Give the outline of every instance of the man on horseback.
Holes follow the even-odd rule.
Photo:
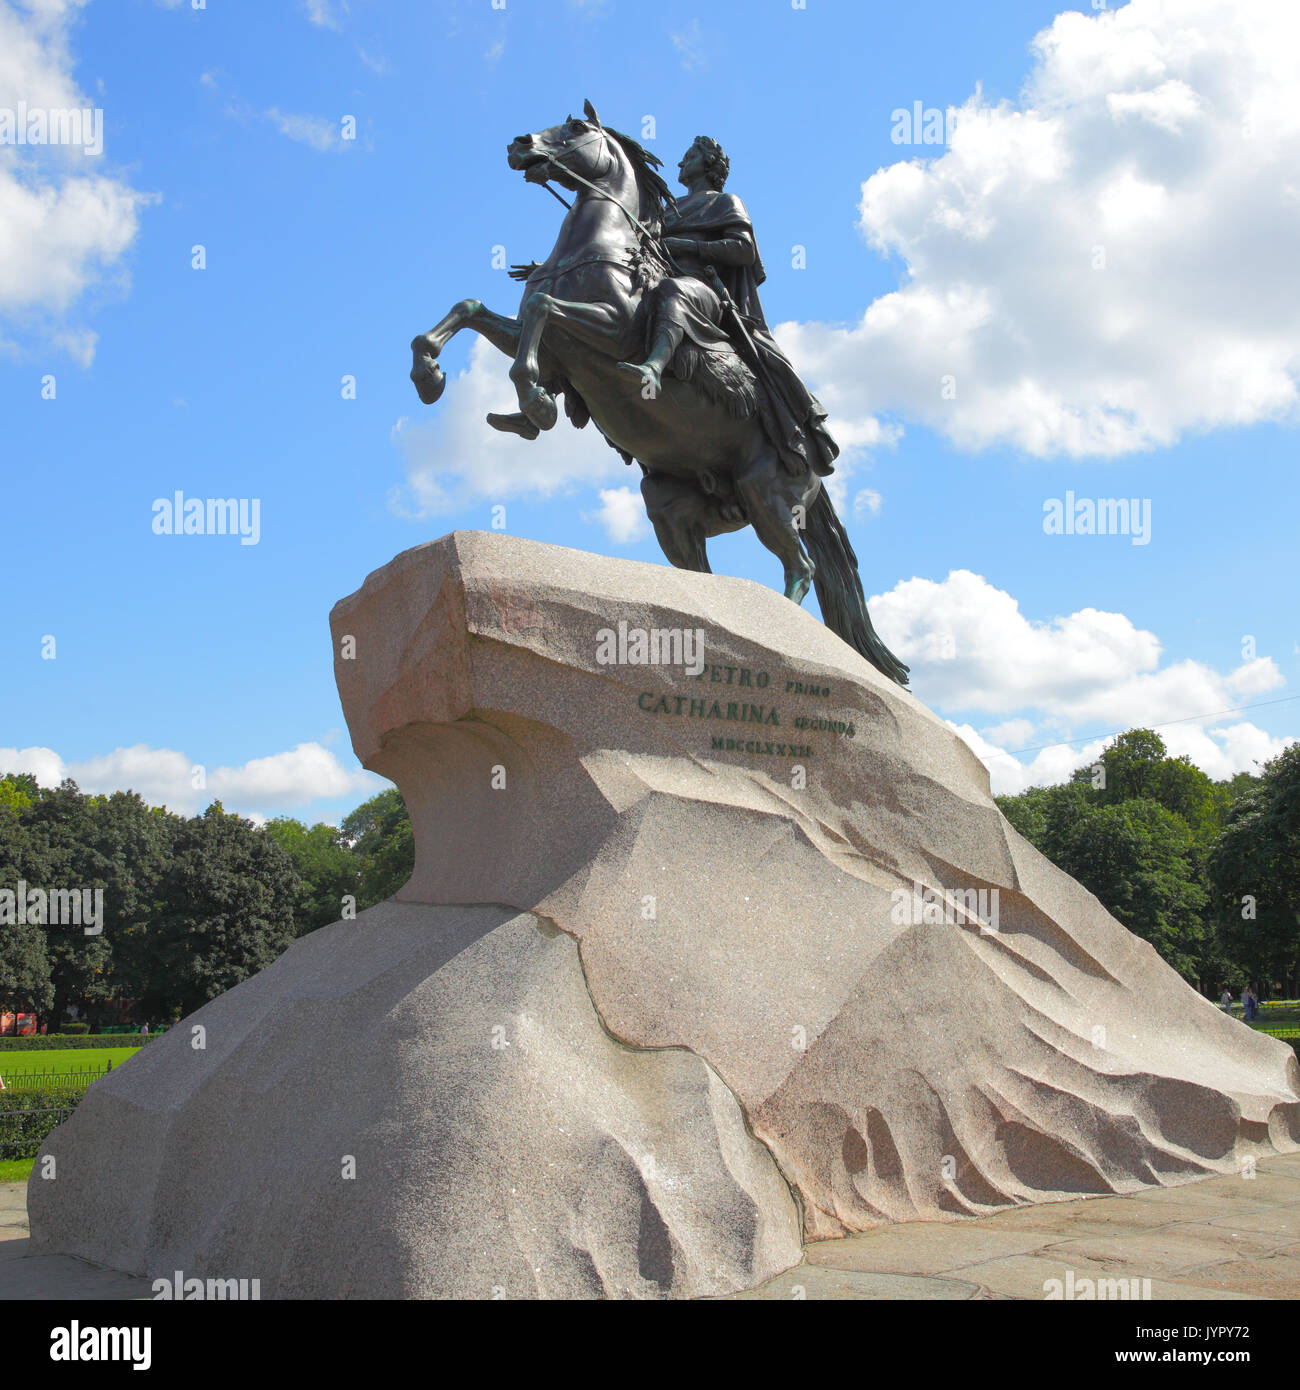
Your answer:
[[[663,246],[675,263],[675,271],[654,288],[648,320],[649,353],[642,363],[619,363],[623,370],[640,375],[658,396],[665,369],[682,379],[693,379],[701,363],[699,354],[739,354],[755,377],[755,408],[762,425],[788,471],[797,475],[812,470],[823,477],[832,472],[838,447],[825,425],[826,413],[776,343],[765,320],[757,290],[766,278],[747,211],[738,196],[724,192],[730,162],[717,141],[700,135],[677,166],[688,196],[666,211]]]
[[[785,595],[799,604],[814,587],[825,624],[890,679],[906,685],[908,672],[873,630],[852,544],[822,483],[838,452],[821,408],[772,338],[756,292],[765,278],[747,211],[738,198],[724,192],[729,162],[715,140],[698,137],[678,167],[688,195],[678,204],[657,171],[662,162],[634,139],[602,123],[588,101],[582,117],[514,137],[506,148],[507,163],[530,183],[569,190],[565,218],[547,261],[511,268],[512,277],[526,282],[516,318],[493,312],[478,299],[461,299],[431,329],[413,339],[411,378],[423,403],[435,404],[447,384],[439,359],[449,340],[464,328],[477,332],[508,357],[518,412],[487,417],[493,426],[534,439],[558,422],[557,397],[575,428],[592,423],[627,462],[639,464],[645,509],[666,558],[678,568],[708,573],[707,541],[747,525],[782,564]]]

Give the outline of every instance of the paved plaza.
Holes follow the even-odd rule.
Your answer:
[[[815,1242],[806,1247],[804,1262],[761,1287],[735,1296],[744,1299],[931,1300],[1000,1299],[1042,1300],[1052,1279],[1079,1292],[1085,1280],[1149,1280],[1152,1300],[1294,1299],[1300,1297],[1300,1153],[1262,1160],[1254,1178],[1223,1177],[1121,1197],[1100,1197],[1010,1209],[984,1219],[954,1222],[916,1222],[887,1226],[847,1239]],[[151,1297],[149,1281],[103,1269],[69,1256],[29,1256],[25,1183],[0,1184],[0,1299],[139,1299]]]

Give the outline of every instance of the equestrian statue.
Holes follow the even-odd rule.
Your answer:
[[[584,116],[513,140],[506,149],[509,166],[554,194],[567,208],[555,245],[546,261],[511,267],[510,275],[525,284],[517,317],[501,316],[471,298],[457,303],[433,328],[413,340],[412,379],[424,404],[437,402],[447,383],[438,359],[454,333],[472,328],[510,358],[518,411],[486,416],[491,426],[532,440],[558,422],[557,397],[574,427],[592,422],[626,463],[640,465],[642,495],[659,544],[673,566],[708,573],[707,539],[751,524],[762,543],[783,562],[786,597],[800,604],[813,586],[827,626],[897,684],[907,685],[908,669],[887,648],[872,627],[852,545],[822,483],[839,451],[826,426],[826,414],[775,342],[757,296],[765,277],[748,214],[739,198],[724,191],[730,164],[716,140],[699,136],[678,166],[687,197],[677,200],[657,171],[663,162],[630,137],[603,124],[589,101]],[[553,183],[575,194],[571,204],[549,186]]]

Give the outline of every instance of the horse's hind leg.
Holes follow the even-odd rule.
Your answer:
[[[815,568],[804,548],[800,532],[802,523],[820,487],[820,479],[810,472],[803,476],[793,476],[783,469],[774,451],[764,453],[752,464],[734,475],[735,487],[745,511],[760,541],[780,559],[783,565],[786,597],[801,605],[812,584]]]
[[[694,482],[660,473],[648,473],[642,480],[641,488],[649,517],[664,555],[675,567],[706,573],[711,572],[707,554],[707,537],[742,528],[745,521],[725,519],[716,500],[706,495]]]
[[[469,299],[458,302],[431,330],[412,339],[413,365],[410,376],[424,404],[434,404],[445,389],[445,376],[437,360],[451,337],[463,328],[472,328],[507,356],[514,358],[518,351],[521,326],[519,320],[499,315],[485,308],[480,301]]]

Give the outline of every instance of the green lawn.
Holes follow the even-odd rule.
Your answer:
[[[1258,1030],[1263,1029],[1294,1030],[1300,1027],[1300,1010],[1290,1009],[1266,1009],[1261,1011],[1250,1026]]]
[[[105,1073],[108,1060],[116,1068],[135,1054],[139,1047],[125,1047],[109,1049],[60,1049],[0,1052],[0,1078],[7,1078],[22,1073]]]
[[[15,1160],[0,1160],[0,1183],[26,1181],[36,1160],[32,1158]]]

